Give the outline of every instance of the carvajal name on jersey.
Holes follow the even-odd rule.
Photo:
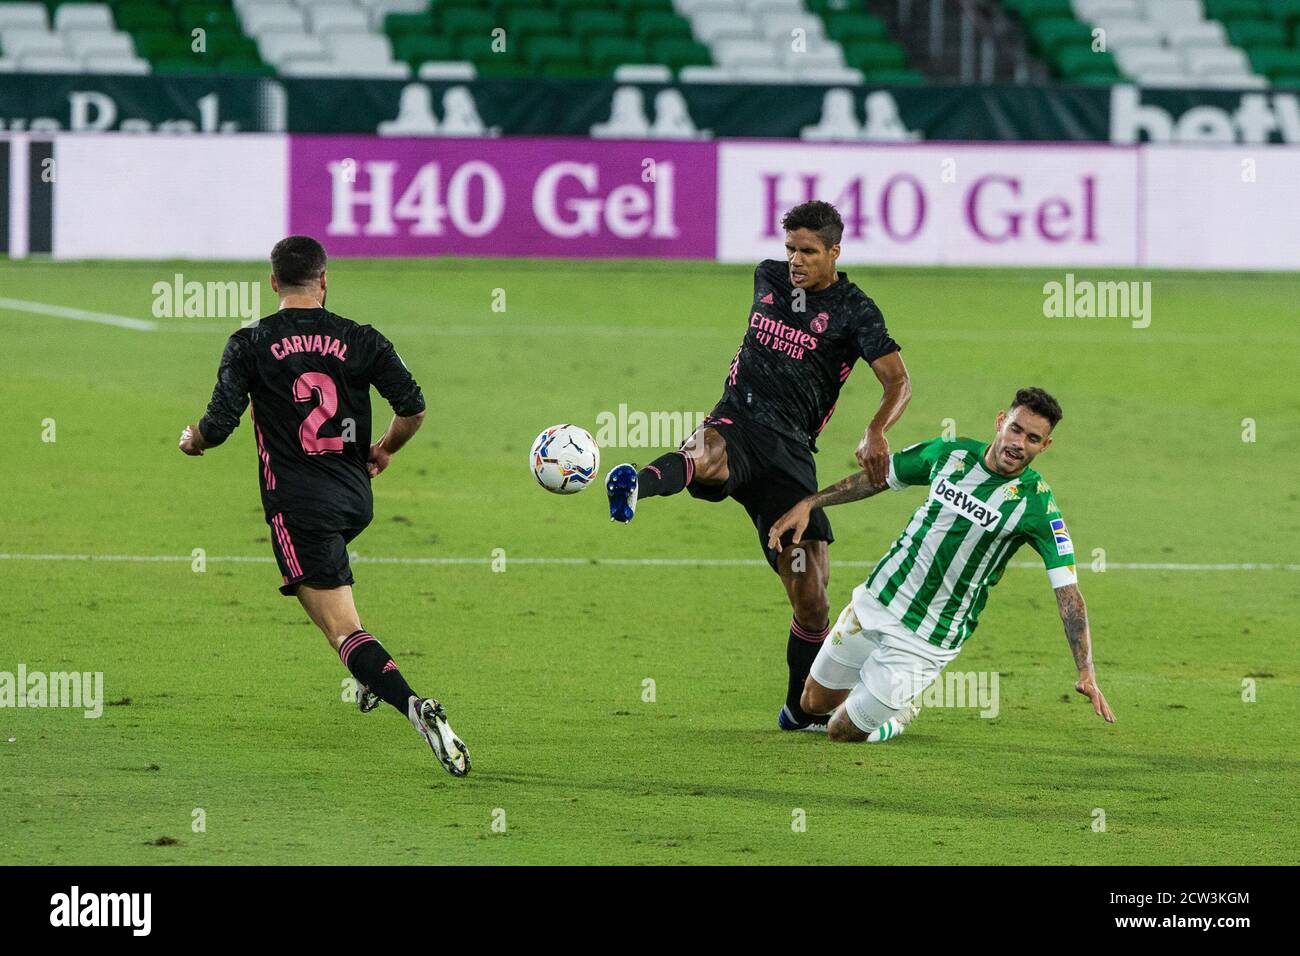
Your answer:
[[[990,508],[986,503],[951,485],[942,476],[931,488],[930,498],[939,501],[941,505],[955,511],[961,516],[979,525],[985,530],[991,530],[1001,518],[1001,514],[996,508]]]
[[[282,338],[279,342],[272,343],[270,349],[272,356],[277,360],[284,360],[288,355],[305,352],[315,352],[325,355],[333,355],[341,361],[346,361],[347,344],[329,335],[314,335],[294,335]]]

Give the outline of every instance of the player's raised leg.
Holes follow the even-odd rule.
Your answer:
[[[784,548],[777,557],[777,568],[793,611],[787,645],[788,684],[786,701],[779,715],[778,722],[782,729],[796,730],[825,725],[825,714],[809,713],[802,706],[802,697],[810,670],[830,631],[827,589],[829,574],[828,542],[821,540],[803,540],[798,545]]]
[[[609,499],[611,520],[625,523],[632,521],[638,501],[642,498],[677,495],[693,482],[714,485],[725,484],[729,476],[727,446],[722,436],[713,428],[703,427],[695,432],[679,450],[660,456],[638,472],[633,464],[622,464],[612,468],[607,477],[606,486]]]
[[[296,594],[303,607],[360,685],[372,692],[408,719],[422,735],[442,764],[453,775],[462,776],[469,771],[469,757],[464,745],[451,730],[441,704],[435,700],[421,697],[409,685],[388,652],[378,640],[361,626],[351,586],[320,588],[304,584],[297,587]]]

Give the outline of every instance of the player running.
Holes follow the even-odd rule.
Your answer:
[[[864,583],[856,588],[812,666],[800,703],[807,712],[831,714],[828,730],[831,741],[882,741],[901,734],[920,709],[912,703],[956,656],[974,629],[989,592],[1018,548],[1028,543],[1043,560],[1078,671],[1076,691],[1090,699],[1096,713],[1112,724],[1116,719],[1096,682],[1086,607],[1077,584],[1073,544],[1049,485],[1029,464],[1052,444],[1052,431],[1063,416],[1058,401],[1040,388],[1019,389],[1009,409],[997,412],[993,442],[937,438],[911,446],[891,456],[886,483],[859,472],[800,502],[770,528],[770,545],[778,548],[785,533],[797,544],[817,508],[864,499],[885,490],[928,485],[928,497]]]
[[[261,494],[274,552],[283,577],[282,595],[295,595],[360,685],[359,706],[366,713],[385,700],[410,721],[447,771],[456,776],[468,774],[471,764],[465,745],[451,730],[441,703],[414,693],[383,646],[361,626],[353,596],[347,545],[372,521],[372,482],[420,427],[426,409],[421,390],[388,339],[371,326],[361,325],[326,310],[326,254],[319,242],[307,236],[291,236],[277,243],[271,253],[271,286],[280,296],[280,311],[232,334],[225,348],[212,397],[202,421],[183,430],[179,449],[194,457],[226,441],[252,399],[250,418],[255,432]],[[396,415],[380,439],[371,444],[370,385],[392,406]]]
[[[857,449],[857,458],[870,482],[884,485],[890,456],[885,432],[901,417],[911,395],[909,375],[877,305],[836,266],[843,229],[841,217],[831,204],[813,200],[791,209],[784,217],[786,261],[765,260],[757,266],[745,337],[731,364],[720,402],[681,449],[658,458],[639,471],[628,463],[612,468],[606,482],[612,520],[630,522],[640,499],[688,491],[693,497],[716,503],[730,497],[744,506],[755,526],[767,560],[780,576],[793,610],[787,645],[788,692],[777,723],[784,730],[824,729],[827,717],[804,712],[799,703],[809,669],[829,631],[828,548],[833,539],[829,522],[820,507],[812,510],[799,548],[782,551],[769,542],[769,527],[794,504],[817,489],[815,465],[816,438],[832,415],[842,387],[859,357],[866,360],[883,386],[884,396]]]

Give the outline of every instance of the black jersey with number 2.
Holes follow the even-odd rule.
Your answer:
[[[858,358],[871,362],[901,348],[889,335],[882,314],[873,301],[841,271],[832,285],[819,292],[799,290],[791,283],[787,262],[766,259],[755,269],[753,297],[745,337],[734,358],[726,381],[723,402],[753,420],[815,448],[815,439],[831,416],[843,385]]]
[[[373,504],[367,465],[371,440],[371,384],[400,416],[415,415],[426,407],[421,390],[389,340],[371,326],[359,324],[321,308],[286,308],[230,335],[223,354],[212,398],[199,427],[207,443],[221,445],[236,427],[251,398],[262,500],[268,521],[275,512],[311,512],[320,517],[369,522]]]

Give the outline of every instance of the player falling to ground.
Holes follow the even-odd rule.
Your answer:
[[[885,490],[927,485],[930,493],[887,553],[852,595],[813,665],[801,698],[805,711],[830,714],[829,737],[836,741],[886,740],[901,733],[920,710],[912,703],[958,653],[973,632],[989,592],[1018,548],[1027,543],[1039,554],[1046,568],[1078,671],[1076,691],[1090,699],[1097,714],[1113,724],[1115,717],[1096,683],[1087,610],[1077,584],[1073,544],[1050,487],[1030,463],[1052,444],[1052,432],[1063,415],[1058,402],[1041,388],[1019,389],[1009,409],[997,412],[993,442],[937,438],[911,446],[891,456],[886,483],[859,472],[804,500],[776,522],[770,531],[772,547],[788,532],[797,544],[816,509],[863,499]]]
[[[688,491],[693,497],[715,502],[731,497],[748,511],[768,561],[781,578],[793,611],[787,644],[788,694],[777,723],[784,730],[823,728],[827,718],[801,710],[800,699],[809,669],[829,631],[827,587],[829,571],[828,546],[833,540],[830,524],[821,508],[813,510],[799,548],[780,551],[769,544],[769,528],[789,507],[816,490],[815,440],[830,418],[845,382],[859,357],[867,361],[884,388],[882,400],[857,449],[857,460],[873,483],[884,484],[890,452],[885,433],[901,416],[912,394],[907,371],[877,305],[836,266],[843,229],[841,217],[831,204],[813,200],[791,209],[784,218],[786,261],[766,260],[757,266],[745,337],[732,362],[719,403],[680,450],[658,458],[639,471],[629,463],[613,468],[606,479],[612,520],[631,522],[639,499]]]
[[[230,335],[221,360],[216,385],[203,420],[184,429],[179,446],[186,455],[198,456],[228,439],[251,400],[250,419],[255,433],[261,494],[274,552],[283,577],[282,594],[296,597],[361,686],[358,698],[362,713],[376,708],[380,699],[391,704],[420,732],[446,770],[459,777],[470,771],[469,753],[450,727],[441,703],[415,694],[381,643],[362,627],[354,601],[347,545],[372,521],[372,482],[420,427],[426,406],[420,388],[388,339],[375,329],[326,311],[326,254],[319,241],[294,235],[278,242],[271,253],[271,286],[280,296],[280,311]],[[371,444],[371,384],[392,407],[396,416],[378,441]]]

